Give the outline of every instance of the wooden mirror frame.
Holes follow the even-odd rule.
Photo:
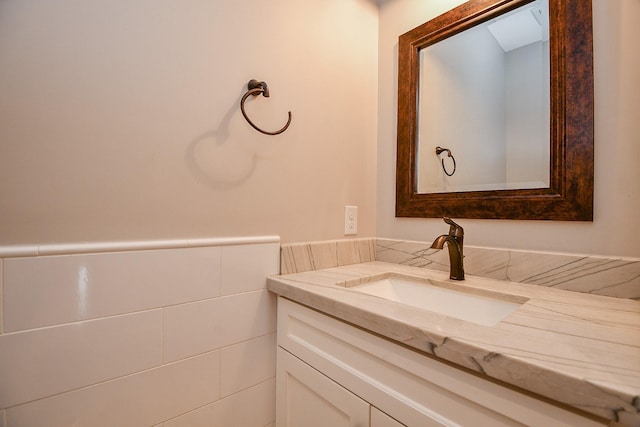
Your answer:
[[[501,219],[593,221],[593,123],[594,119],[593,88],[592,17],[591,0],[549,0],[551,85],[550,126],[550,187],[541,189],[502,190],[417,194],[416,150],[417,146],[417,111],[419,76],[419,50],[425,47],[528,3],[533,0],[471,0],[421,25],[399,37],[397,158],[396,181],[396,217],[444,217]]]

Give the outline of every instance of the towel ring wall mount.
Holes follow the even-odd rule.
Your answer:
[[[450,149],[445,148],[438,146],[437,146],[435,150],[437,156],[439,156],[441,153],[446,152],[448,157],[452,159],[453,165],[453,169],[451,173],[448,172],[445,166],[444,160],[445,159],[441,158],[441,162],[444,173],[448,176],[452,176],[455,173],[456,169],[456,162],[454,157],[452,154]]]
[[[257,96],[261,94],[265,97],[269,97],[270,93],[266,82],[253,79],[247,83],[248,91],[243,96],[240,101],[241,111],[244,117],[251,126],[258,131],[264,134],[271,135],[277,135],[286,131],[290,124],[292,116],[290,110],[288,113],[288,119],[285,125],[281,129],[272,132],[263,130],[251,121],[251,120],[246,113],[244,105],[246,100],[249,96]]]

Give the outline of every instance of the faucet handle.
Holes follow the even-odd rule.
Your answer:
[[[450,225],[449,234],[450,236],[455,237],[462,238],[464,235],[464,229],[450,218],[448,217],[444,217],[443,219],[445,223],[449,224]]]

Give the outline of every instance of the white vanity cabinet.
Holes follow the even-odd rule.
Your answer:
[[[278,400],[278,426],[325,427],[401,427],[402,425],[393,419],[299,359],[281,348],[278,348],[278,356],[277,386],[280,393]]]
[[[436,426],[578,426],[582,427],[605,426],[606,422],[592,419],[489,381],[351,325],[286,299],[278,297],[278,353],[276,427],[351,426],[396,427],[404,425],[425,427]]]

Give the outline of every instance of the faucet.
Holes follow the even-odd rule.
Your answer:
[[[463,255],[463,244],[464,232],[463,228],[447,217],[443,217],[444,222],[450,225],[449,234],[438,236],[431,245],[431,248],[436,249],[443,249],[445,243],[447,243],[450,265],[450,279],[455,280],[464,280]]]

